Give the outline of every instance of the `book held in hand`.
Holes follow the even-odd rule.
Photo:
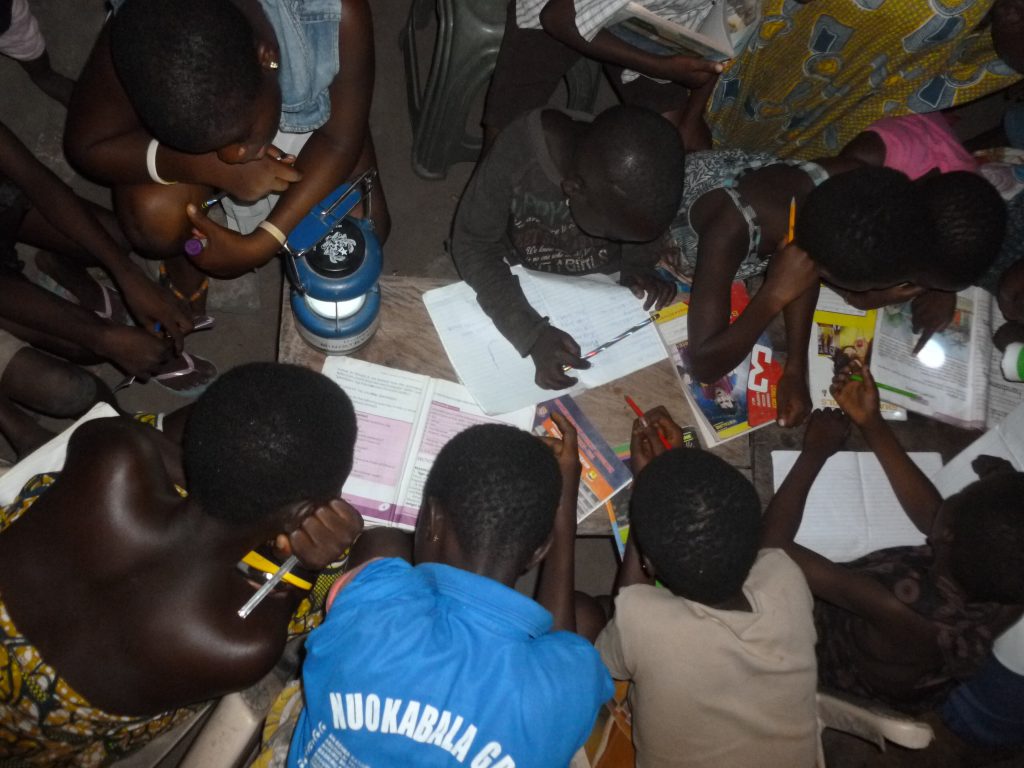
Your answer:
[[[697,14],[687,8],[681,15],[677,9],[679,3],[647,2],[628,2],[623,9],[613,16],[606,27],[607,31],[636,48],[661,56],[686,55],[717,61],[732,59],[741,51],[756,25],[757,17],[750,4],[732,4],[717,0],[693,28],[677,20],[680,15],[684,20]]]

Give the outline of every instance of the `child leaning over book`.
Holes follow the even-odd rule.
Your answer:
[[[589,116],[548,109],[534,111],[511,123],[480,162],[462,198],[453,227],[452,254],[461,276],[475,290],[481,307],[521,355],[533,358],[538,386],[559,390],[577,382],[562,370],[563,365],[587,369],[578,344],[565,332],[553,326],[530,305],[508,265],[511,261],[539,271],[571,275],[620,272],[620,283],[631,288],[638,297],[647,296],[645,307],[662,307],[674,297],[675,285],[657,276],[655,265],[672,251],[668,231],[682,193],[684,152],[676,130],[656,113],[634,107],[612,107],[590,121]]]
[[[836,376],[831,391],[846,415],[834,410],[815,412],[805,434],[803,451],[764,514],[764,544],[784,548],[802,568],[816,600],[815,620],[820,640],[817,648],[820,683],[825,687],[874,698],[907,711],[922,712],[939,704],[957,681],[969,678],[988,656],[995,638],[1021,615],[1024,596],[1024,474],[1010,470],[1005,462],[981,456],[973,465],[982,478],[944,502],[935,487],[907,455],[880,414],[878,394],[869,368],[853,365],[863,380],[854,382],[848,369]],[[842,446],[851,420],[879,460],[907,516],[928,539],[927,545],[879,550],[851,563],[837,564],[794,543],[807,495],[825,460]]]
[[[716,380],[742,362],[776,313],[784,315],[789,356],[778,388],[778,423],[783,426],[799,425],[810,411],[806,356],[798,352],[807,348],[819,279],[851,294],[877,295],[884,289],[884,303],[901,303],[927,290],[953,292],[963,289],[984,272],[999,250],[1005,223],[1005,207],[997,192],[983,178],[962,171],[911,182],[904,174],[885,168],[864,168],[840,173],[849,165],[830,157],[815,162],[783,160],[769,153],[722,149],[688,154],[683,199],[671,231],[678,247],[673,270],[694,280],[687,322],[694,375],[704,383]],[[765,282],[736,321],[730,323],[730,288],[732,281],[765,273]],[[796,205],[795,241],[786,245],[791,201]]]
[[[590,643],[574,633],[573,556],[579,465],[574,428],[558,414],[553,416],[565,438],[549,441],[556,455],[538,438],[505,425],[477,425],[459,434],[441,450],[428,477],[414,537],[391,529],[378,529],[361,538],[351,556],[357,565],[334,589],[325,622],[308,640],[302,679],[305,707],[297,724],[288,757],[289,766],[337,764],[383,767],[471,765],[565,767],[589,734],[600,705],[613,694],[609,676]],[[512,589],[519,575],[543,560],[536,602]]]
[[[634,426],[631,454],[636,478],[630,508],[630,538],[616,584],[615,615],[597,639],[597,647],[614,677],[631,681],[632,731],[638,766],[761,766],[765,768],[810,768],[815,762],[817,747],[815,639],[811,595],[799,568],[783,551],[760,544],[760,504],[752,485],[737,470],[707,451],[663,449],[657,429],[676,447],[682,445],[682,431],[662,409],[654,409],[651,427]]]

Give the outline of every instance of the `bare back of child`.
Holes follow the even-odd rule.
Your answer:
[[[66,463],[58,474],[31,481],[21,499],[6,510],[0,548],[5,567],[0,578],[8,637],[15,626],[24,646],[35,648],[49,666],[48,704],[41,709],[21,691],[12,689],[0,704],[25,730],[5,735],[4,744],[18,746],[6,756],[64,761],[83,750],[115,750],[136,747],[174,720],[164,714],[252,684],[273,666],[283,649],[288,623],[300,596],[291,586],[272,593],[245,621],[237,612],[258,586],[237,568],[245,554],[271,541],[277,557],[297,556],[303,566],[315,572],[337,558],[361,530],[361,518],[335,495],[351,467],[356,422],[348,397],[328,379],[302,368],[252,363],[225,374],[187,411],[167,418],[177,428],[187,418],[182,444],[142,423],[123,418],[93,420],[80,427],[70,439]],[[32,720],[57,707],[72,713],[64,729]],[[151,717],[154,728],[139,728]]]

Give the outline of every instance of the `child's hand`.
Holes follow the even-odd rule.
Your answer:
[[[912,326],[914,333],[922,333],[913,350],[914,355],[918,353],[933,334],[944,330],[952,320],[956,307],[956,296],[954,292],[931,290],[926,290],[915,297],[911,302],[912,314]]]
[[[170,339],[156,336],[138,327],[110,324],[104,328],[100,335],[96,353],[111,361],[127,374],[135,377],[141,381],[146,381],[173,357],[173,345]]]
[[[552,449],[558,463],[562,481],[562,500],[572,504],[561,504],[559,508],[567,507],[573,510],[574,522],[575,516],[576,502],[582,469],[578,451],[578,441],[576,429],[569,420],[559,413],[553,412],[551,417],[561,434],[561,438],[549,437],[543,438],[544,442]]]
[[[536,370],[535,381],[538,386],[545,389],[564,389],[577,383],[577,379],[568,376],[561,366],[566,365],[576,369],[588,369],[591,363],[580,358],[581,351],[579,346],[569,334],[553,326],[546,326],[541,332],[529,353],[534,363]]]
[[[159,324],[161,331],[158,335],[167,334],[173,340],[175,352],[181,354],[184,335],[193,330],[193,323],[169,290],[151,281],[140,270],[133,270],[118,280],[125,303],[140,327],[152,330]]]
[[[272,146],[262,158],[248,162],[232,164],[219,180],[218,186],[233,197],[246,202],[258,200],[271,193],[283,193],[294,183],[302,180],[302,173],[293,167],[294,157],[285,155]]]
[[[654,458],[667,450],[661,440],[662,435],[673,449],[682,447],[684,443],[684,434],[682,429],[670,416],[664,406],[658,406],[646,412],[643,418],[634,420],[630,449],[630,461],[634,476],[638,475]]]
[[[849,433],[849,420],[840,409],[816,409],[811,415],[804,434],[803,443],[803,451],[824,458],[831,456],[839,450],[845,441]]]
[[[806,253],[795,244],[791,243],[781,249],[770,261],[765,282],[761,289],[768,292],[780,310],[820,282],[816,266]]]
[[[346,500],[338,498],[319,506],[304,518],[297,529],[287,534],[282,533],[277,536],[274,543],[275,554],[279,557],[297,556],[302,566],[311,571],[319,571],[341,558],[345,551],[349,549],[363,530],[363,518]]]
[[[869,367],[854,361],[851,365],[834,376],[830,391],[843,411],[858,427],[863,427],[876,419],[880,418],[878,391]],[[852,373],[858,375],[864,380],[856,381],[851,378]]]
[[[637,299],[644,299],[646,294],[646,300],[643,306],[645,310],[665,308],[676,296],[676,285],[674,281],[664,279],[655,270],[651,269],[640,272],[628,272],[624,270],[620,281],[622,285],[628,287]]]
[[[700,88],[715,78],[723,71],[724,67],[722,63],[694,56],[680,55],[664,56],[653,74],[657,77],[670,80],[691,89]]]
[[[1024,322],[1024,261],[1019,261],[1006,270],[1000,278],[997,294],[998,305],[1005,319],[1009,321]]]
[[[802,371],[799,375],[788,375],[784,372],[779,381],[777,395],[777,424],[784,428],[791,428],[799,426],[806,420],[812,409],[812,403],[806,376]]]
[[[984,454],[980,454],[972,460],[971,466],[974,471],[981,480],[991,475],[1005,474],[1011,474],[1016,472],[1014,466],[1005,458]]]
[[[194,234],[206,239],[206,243],[200,255],[189,257],[193,264],[204,272],[217,277],[232,278],[263,265],[275,256],[280,247],[274,238],[262,230],[258,229],[250,235],[244,236],[216,223],[194,205],[189,204],[186,208],[187,215],[194,229]]]

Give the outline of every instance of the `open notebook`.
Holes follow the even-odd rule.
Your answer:
[[[899,546],[924,544],[926,537],[913,524],[902,510],[877,458],[870,452],[839,452],[829,459],[815,481],[808,496],[801,526],[795,538],[795,542],[837,562],[846,562],[876,550]],[[774,486],[777,490],[799,456],[799,451],[772,451]],[[911,460],[930,478],[943,467],[940,453],[910,453]]]

